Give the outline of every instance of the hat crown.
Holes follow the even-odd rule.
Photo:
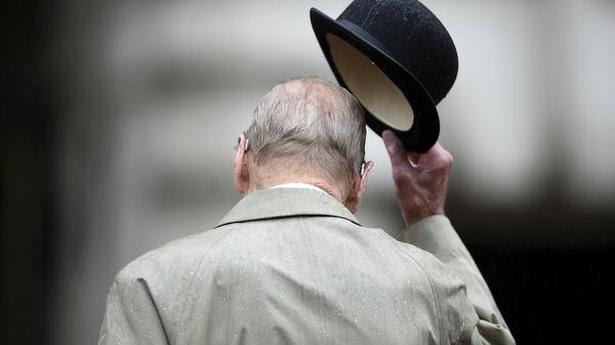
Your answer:
[[[366,32],[379,42],[373,42],[411,73],[423,86],[429,94],[434,104],[438,104],[446,95],[452,87],[456,78],[458,69],[458,57],[453,41],[443,25],[430,10],[418,1],[414,0],[355,0],[348,6],[338,18],[342,25],[346,21],[350,22]],[[347,27],[353,31],[357,31],[357,27]]]

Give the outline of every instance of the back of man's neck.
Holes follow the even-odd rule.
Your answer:
[[[341,202],[344,202],[340,192],[335,188],[334,188],[328,183],[316,178],[304,177],[298,177],[294,178],[290,177],[284,178],[270,179],[266,181],[264,180],[259,181],[260,183],[251,186],[250,190],[266,189],[270,188],[289,187],[291,188],[296,187],[300,187],[301,185],[308,186],[312,186],[327,193],[334,197]]]
[[[319,191],[319,192],[328,194],[327,192],[320,188],[311,184],[303,183],[284,183],[282,184],[276,185],[269,188],[270,189],[278,189],[282,188],[297,189],[307,189]]]

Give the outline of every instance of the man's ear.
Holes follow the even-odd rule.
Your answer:
[[[374,165],[374,161],[367,161],[364,166],[362,175],[354,181],[349,195],[345,203],[346,206],[353,214],[357,212],[360,206],[363,194],[367,188],[368,181],[368,177],[369,173]]]
[[[234,175],[234,179],[236,190],[243,196],[248,192],[249,188],[249,176],[246,152],[247,146],[247,140],[244,134],[241,134],[238,138],[236,155],[234,163],[235,167]]]
[[[368,179],[369,172],[370,172],[374,165],[374,161],[367,161],[365,164],[361,178],[360,189],[360,194],[362,195],[365,190],[367,189]]]

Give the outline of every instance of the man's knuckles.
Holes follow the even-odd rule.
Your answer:
[[[447,151],[443,150],[432,160],[430,170],[432,171],[443,172],[447,172],[451,171],[453,164],[454,160],[452,155]]]

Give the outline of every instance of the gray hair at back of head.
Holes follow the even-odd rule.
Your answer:
[[[364,161],[366,132],[364,110],[354,96],[343,88],[315,77],[293,78],[275,86],[260,102],[255,109],[253,121],[246,133],[255,162],[260,166],[274,162],[278,164],[293,163],[303,164],[307,168],[319,173],[330,182],[347,189],[358,174]]]

